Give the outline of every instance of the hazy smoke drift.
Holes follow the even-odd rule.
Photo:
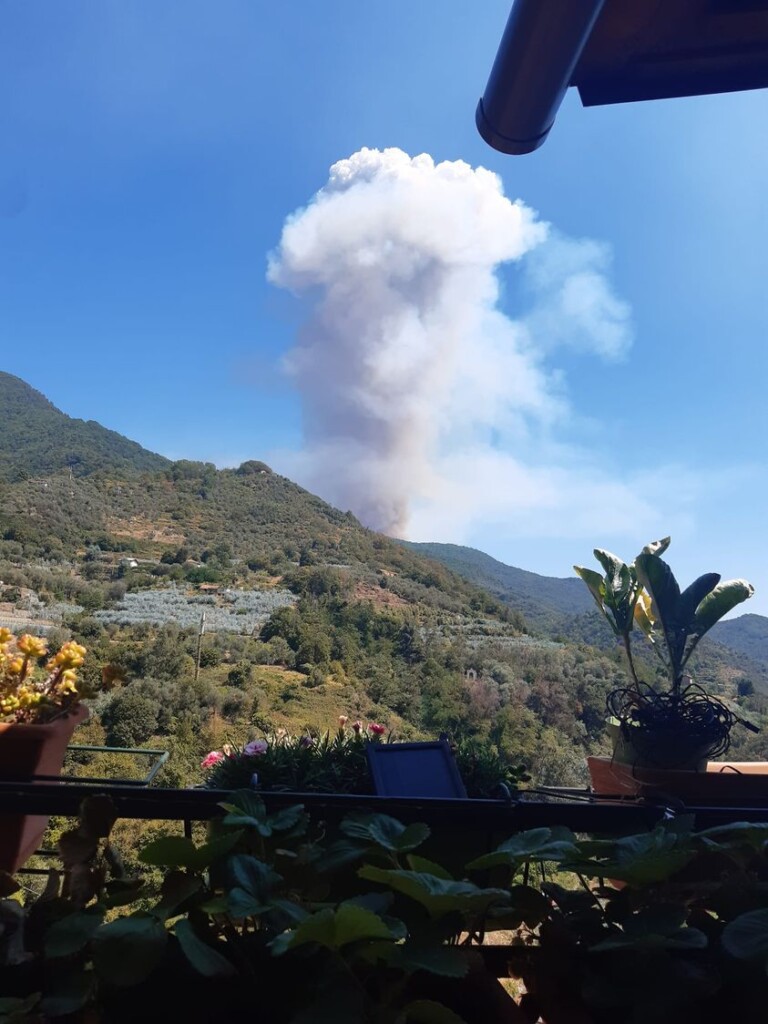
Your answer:
[[[436,164],[427,154],[412,158],[398,149],[363,150],[332,166],[327,185],[285,224],[279,248],[269,262],[269,280],[306,296],[311,314],[287,363],[303,399],[306,450],[298,478],[342,509],[351,509],[370,527],[405,536],[411,500],[435,498],[443,488],[438,477],[441,451],[472,436],[519,436],[523,422],[550,420],[561,408],[532,344],[536,326],[509,320],[497,308],[499,287],[495,271],[500,263],[518,260],[545,240],[548,230],[524,204],[506,199],[497,175],[459,161]],[[576,306],[581,338],[592,320],[603,320],[599,346],[622,348],[626,310],[595,286],[594,248],[588,258],[592,293],[585,303],[561,296],[560,305]],[[564,284],[557,265],[572,279],[586,268],[561,254],[554,264],[532,269],[532,287],[544,279],[550,292]],[[606,333],[604,312],[616,329]]]

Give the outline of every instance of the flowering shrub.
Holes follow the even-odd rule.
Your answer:
[[[232,789],[255,785],[264,790],[280,791],[367,793],[372,791],[365,750],[366,741],[380,742],[387,729],[373,722],[366,728],[359,721],[348,729],[346,716],[341,716],[338,731],[321,735],[309,732],[293,736],[281,728],[265,738],[251,740],[241,748],[225,746],[222,751],[211,751],[200,764],[208,773],[205,784],[211,788]]]
[[[295,736],[280,728],[265,738],[252,740],[241,748],[225,745],[221,751],[212,751],[201,761],[201,768],[207,772],[206,787],[217,789],[234,789],[251,786],[267,791],[324,792],[362,794],[374,792],[365,750],[368,742],[392,742],[394,738],[385,725],[373,722],[366,724],[359,720],[349,725],[349,717],[341,715],[337,732],[321,734],[311,731]],[[513,763],[490,746],[469,740],[461,740],[453,745],[453,752],[468,796],[486,798],[498,795],[499,783],[513,789],[529,779],[524,767]]]
[[[0,628],[0,723],[45,723],[63,714],[79,703],[82,696],[77,687],[77,669],[83,665],[86,648],[73,641],[67,642],[50,657],[45,639],[26,634],[16,638],[7,628]]]

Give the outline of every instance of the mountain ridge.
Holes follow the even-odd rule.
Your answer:
[[[129,473],[160,470],[170,465],[170,461],[116,432],[108,429],[95,422],[72,418],[60,410],[41,393],[19,377],[0,371],[0,415],[3,419],[0,434],[0,480],[15,482],[30,476],[47,476],[61,470],[71,471],[73,476],[86,476],[103,469]]]

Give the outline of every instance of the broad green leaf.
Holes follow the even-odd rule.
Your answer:
[[[396,819],[384,814],[371,814],[346,817],[341,824],[341,831],[352,838],[363,839],[388,851],[404,853],[409,852],[421,845],[431,835],[428,825],[417,823],[405,826]]]
[[[425,873],[380,868],[370,865],[366,865],[358,871],[358,876],[367,880],[381,883],[419,902],[432,917],[439,917],[452,912],[474,915],[484,913],[491,905],[509,902],[507,890],[493,888],[482,889],[468,882],[447,881]]]
[[[657,826],[652,832],[610,840],[589,841],[580,844],[580,851],[588,857],[592,855],[604,855],[606,859],[566,862],[563,869],[577,871],[590,876],[613,878],[640,886],[664,881],[683,868],[693,858],[695,851],[694,843],[689,834],[678,835],[662,826]]]
[[[240,790],[231,795],[231,799],[218,805],[224,810],[228,812],[223,819],[223,824],[227,826],[248,827],[257,829],[260,833],[265,824],[267,816],[266,808],[262,799],[251,790]],[[270,829],[268,834],[272,834]]]
[[[440,1003],[430,1000],[423,999],[413,1001],[405,1006],[404,1011],[407,1024],[465,1024],[465,1020],[449,1008]]]
[[[140,862],[149,865],[176,868],[191,867],[196,853],[196,847],[190,838],[179,836],[165,836],[151,842],[140,851],[138,857]]]
[[[308,917],[294,930],[279,936],[272,942],[271,947],[274,954],[279,955],[292,948],[309,943],[315,943],[332,950],[339,950],[351,943],[363,940],[393,940],[393,934],[379,916],[364,908],[348,903],[335,908],[326,908]]]
[[[594,549],[594,555],[603,567],[605,574],[605,589],[606,601],[621,593],[625,586],[627,579],[625,572],[628,568],[622,559],[603,549]]]
[[[652,600],[655,618],[660,621],[665,631],[676,621],[680,592],[679,586],[670,567],[657,555],[644,553],[638,556],[635,565],[638,578],[649,594]]]
[[[513,836],[500,845],[497,850],[473,860],[466,866],[470,869],[477,870],[503,865],[515,867],[530,859],[558,861],[576,856],[578,849],[575,838],[569,829],[560,827],[543,827],[530,830]]]
[[[541,923],[548,915],[550,911],[550,900],[541,892],[529,885],[515,885],[510,888],[510,900],[514,915],[523,923],[532,928]]]
[[[711,593],[720,581],[721,577],[719,573],[708,573],[699,577],[682,592],[678,605],[677,618],[679,625],[685,627],[688,632],[692,632],[695,625],[696,610],[707,595]]]
[[[235,976],[236,971],[232,963],[221,954],[198,937],[187,919],[182,919],[177,922],[174,931],[183,952],[190,963],[198,973],[206,977],[219,978]]]
[[[139,860],[144,863],[156,866],[175,868],[189,868],[193,870],[202,870],[225,855],[235,846],[242,836],[242,830],[217,837],[204,845],[197,848],[189,838],[178,836],[163,837],[150,843],[139,852]]]
[[[642,549],[642,554],[651,554],[661,556],[667,549],[671,542],[671,537],[667,537],[665,538],[651,542]]]
[[[45,1019],[64,1017],[75,1013],[84,1007],[91,996],[95,980],[93,972],[73,971],[63,977],[59,978],[40,1004],[40,1008],[45,1015]]]
[[[453,876],[442,866],[428,859],[415,854],[408,854],[407,861],[409,869],[413,871],[430,874],[446,880],[453,880]]]
[[[652,612],[652,603],[648,594],[642,589],[638,594],[634,609],[634,622],[647,638],[653,642],[654,619]]]
[[[232,813],[241,813],[251,815],[262,821],[266,816],[266,807],[261,797],[252,789],[240,789],[231,793],[227,802],[223,802],[217,805]]]
[[[292,830],[302,823],[308,823],[308,817],[304,809],[303,805],[294,805],[280,809],[275,814],[268,816],[268,823],[273,832],[280,832]]]
[[[737,917],[726,926],[721,937],[723,948],[731,955],[740,959],[753,959],[768,957],[768,909],[763,908],[745,913]]]
[[[103,921],[104,911],[98,907],[90,908],[74,913],[55,922],[49,929],[45,937],[45,949],[46,955],[53,958],[69,956],[82,950],[90,940]]]
[[[314,863],[315,870],[321,874],[331,873],[361,860],[368,853],[369,847],[359,842],[355,842],[345,839],[341,839],[332,843],[322,851],[320,856]]]
[[[701,602],[696,609],[694,628],[697,635],[702,636],[724,616],[739,604],[751,597],[754,593],[754,587],[748,582],[744,580],[730,580],[718,584]]]
[[[238,855],[232,857],[229,862],[229,868],[237,885],[252,895],[265,898],[275,886],[282,880],[282,876],[272,870],[270,866],[249,855]]]
[[[131,916],[118,919],[99,928],[93,936],[94,965],[99,976],[106,981],[119,986],[130,986],[143,982],[163,960],[167,941],[167,934],[163,925],[154,915],[136,914]]]
[[[603,576],[597,572],[589,568],[574,565],[573,568],[576,573],[585,583],[601,611],[605,612],[605,582]]]
[[[257,896],[239,887],[234,887],[228,892],[226,900],[226,912],[235,919],[240,920],[251,917],[258,917],[272,910],[270,902],[265,902]]]
[[[712,827],[696,834],[695,839],[704,841],[707,846],[726,848],[737,846],[748,846],[759,852],[763,850],[768,840],[768,824],[757,822],[735,822]]]

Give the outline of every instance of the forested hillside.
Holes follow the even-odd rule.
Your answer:
[[[0,480],[18,481],[31,475],[44,476],[65,468],[77,477],[101,470],[128,472],[160,469],[169,464],[167,460],[144,449],[134,442],[95,423],[70,418],[53,406],[43,395],[15,376],[0,371]]]
[[[442,731],[476,739],[530,765],[537,781],[573,783],[582,779],[585,753],[605,749],[605,694],[625,680],[622,657],[589,608],[589,598],[578,580],[552,580],[503,565],[478,552],[444,545],[405,545],[363,528],[352,515],[333,508],[256,460],[226,471],[198,462],[169,462],[94,424],[70,420],[20,381],[1,377],[8,412],[0,420],[0,451],[5,459],[0,486],[0,625],[51,634],[53,642],[73,635],[89,646],[92,679],[107,662],[122,683],[96,701],[81,741],[159,745],[174,752],[164,781],[187,784],[200,781],[199,760],[211,745],[249,740],[261,730],[334,727],[340,714],[383,722],[401,736],[428,736]],[[755,661],[712,644],[697,664],[703,682],[762,713],[768,688],[763,668]],[[760,737],[743,748],[760,757]],[[655,667],[648,659],[642,669],[651,678]]]

